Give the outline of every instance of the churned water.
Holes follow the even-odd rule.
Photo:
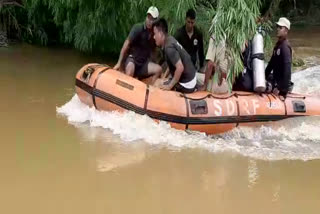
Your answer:
[[[280,160],[284,159],[297,160],[311,160],[320,158],[320,134],[319,130],[320,122],[320,117],[311,117],[295,118],[282,121],[273,124],[253,128],[249,127],[239,127],[227,133],[213,136],[208,136],[203,133],[181,131],[173,129],[165,122],[156,123],[151,118],[130,112],[123,113],[98,111],[83,104],[75,94],[70,101],[57,109],[58,114],[65,115],[70,123],[76,125],[83,124],[89,127],[101,127],[105,129],[111,130],[114,135],[118,135],[123,141],[120,143],[133,144],[142,141],[148,144],[169,148],[175,150],[190,148],[198,148],[215,153],[228,152],[237,153],[249,157],[266,160]],[[293,74],[292,79],[295,84],[294,92],[298,93],[320,95],[320,66],[316,66]],[[96,138],[91,129],[86,130],[81,133],[87,137]]]

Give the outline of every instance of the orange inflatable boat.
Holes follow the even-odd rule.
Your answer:
[[[179,92],[171,91],[165,91],[148,85],[143,82],[126,75],[107,66],[98,64],[88,64],[81,68],[76,76],[76,92],[82,102],[99,110],[110,111],[119,111],[130,110],[142,115],[145,114],[157,121],[161,120],[170,123],[171,127],[183,130],[192,130],[204,132],[208,134],[215,134],[228,131],[238,126],[253,126],[294,117],[320,115],[320,99],[316,97],[294,94],[289,94],[286,99],[272,94],[259,94],[247,92],[232,92],[231,94],[217,95],[207,92],[197,92],[190,94],[183,94]]]

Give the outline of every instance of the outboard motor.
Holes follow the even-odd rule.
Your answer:
[[[259,28],[255,35],[253,39],[252,46],[252,55],[253,73],[253,77],[254,91],[260,93],[265,91],[266,89],[265,71],[264,52],[264,41],[261,30],[261,26]]]

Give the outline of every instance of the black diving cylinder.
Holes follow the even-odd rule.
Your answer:
[[[253,73],[253,77],[254,91],[260,93],[265,91],[266,89],[265,71],[264,52],[264,39],[261,32],[262,31],[261,26],[256,33],[253,39],[252,46],[252,57]]]

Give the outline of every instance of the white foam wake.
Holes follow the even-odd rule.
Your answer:
[[[292,82],[294,82],[294,87],[293,92],[299,93],[306,94],[320,95],[320,66],[316,66],[292,74]]]
[[[82,124],[86,122],[88,127],[100,127],[112,131],[113,135],[119,136],[123,140],[119,143],[133,144],[141,140],[151,145],[162,146],[177,150],[184,149],[200,148],[214,153],[223,152],[230,152],[258,159],[273,160],[292,159],[305,160],[320,159],[320,134],[319,130],[320,122],[320,118],[316,117],[298,118],[287,120],[270,125],[254,128],[244,127],[240,127],[224,134],[213,136],[206,136],[205,134],[196,132],[189,133],[170,128],[170,125],[164,122],[157,123],[147,116],[138,115],[133,112],[129,112],[123,113],[98,111],[83,104],[76,94],[70,101],[61,107],[57,108],[58,114],[64,115],[71,124]],[[299,93],[311,93],[319,91],[320,85],[320,66],[295,73],[292,78],[295,83],[295,91]],[[95,132],[88,128],[87,133],[91,138],[95,138]]]

